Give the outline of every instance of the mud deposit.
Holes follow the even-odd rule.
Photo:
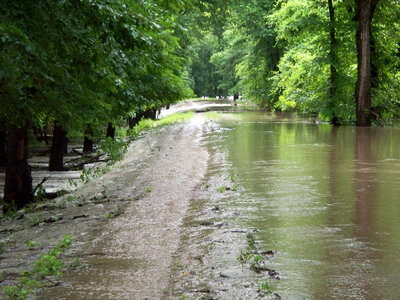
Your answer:
[[[240,298],[254,298],[264,294],[259,289],[261,281],[269,277],[267,269],[257,273],[251,270],[248,262],[239,262],[238,256],[247,246],[247,236],[256,230],[238,227],[234,221],[241,215],[228,198],[241,192],[230,173],[225,153],[207,148],[207,134],[221,132],[220,126],[198,113],[191,121],[147,134],[132,144],[124,160],[113,167],[110,172],[86,184],[73,193],[39,205],[29,212],[20,215],[18,220],[1,219],[1,237],[4,253],[0,255],[1,287],[16,284],[21,270],[29,270],[33,262],[55,245],[66,234],[73,234],[73,244],[63,259],[68,269],[62,277],[47,283],[34,297],[44,299],[175,299],[179,297],[191,297],[209,299],[219,297],[223,299]],[[36,246],[27,246],[28,239],[37,242]]]
[[[155,133],[151,133],[133,143],[124,161],[113,167],[112,171],[84,186],[73,194],[41,206],[40,211],[27,213],[16,221],[1,219],[1,235],[5,252],[1,254],[0,265],[2,272],[1,287],[15,283],[20,271],[29,269],[31,262],[54,246],[64,234],[74,234],[73,247],[68,251],[66,259],[69,267],[59,286],[46,288],[36,296],[41,299],[129,299],[160,298],[169,284],[172,256],[179,246],[182,219],[195,189],[201,182],[205,173],[208,154],[198,142],[202,134],[204,121],[202,117],[196,117],[186,124],[179,124]],[[41,245],[33,249],[27,249],[26,240],[34,240]]]
[[[172,266],[173,274],[166,298],[178,299],[178,297],[185,299],[253,299],[262,298],[268,295],[270,299],[280,299],[279,294],[273,292],[274,281],[280,280],[280,274],[270,267],[275,252],[265,248],[256,240],[258,229],[242,226],[246,217],[246,212],[240,205],[236,205],[236,201],[245,190],[237,184],[235,175],[232,171],[227,152],[217,144],[219,134],[229,128],[220,128],[216,123],[208,123],[203,141],[210,153],[207,172],[204,182],[195,192],[184,220],[181,243],[177,252],[174,256],[174,262]],[[261,258],[258,270],[250,266],[254,261],[254,255]],[[270,293],[264,290],[262,284],[268,282]],[[248,258],[240,261],[239,255],[248,253]],[[253,248],[249,249],[249,239],[253,239],[254,244]]]

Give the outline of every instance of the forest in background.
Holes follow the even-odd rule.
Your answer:
[[[395,0],[253,0],[249,1],[229,0],[184,0],[170,1],[162,0],[138,1],[80,0],[7,1],[2,0],[0,10],[0,164],[7,167],[3,206],[5,212],[12,207],[21,207],[35,200],[28,162],[29,137],[35,136],[51,123],[53,131],[49,170],[63,170],[62,158],[70,132],[83,132],[89,149],[94,128],[104,128],[104,134],[112,138],[116,127],[129,121],[131,128],[143,117],[155,117],[156,110],[188,97],[241,95],[269,110],[293,111],[318,117],[333,124],[354,124],[366,126],[388,122],[399,116],[400,18],[400,2]]]
[[[268,0],[234,1],[222,1],[210,11],[216,11],[225,4],[227,9],[213,17],[204,11],[203,15],[213,22],[212,28],[204,31],[204,39],[195,44],[197,51],[191,66],[191,73],[195,83],[193,89],[197,95],[208,95],[212,96],[242,93],[244,97],[270,110],[293,111],[320,117],[323,121],[330,121],[335,124],[349,124],[368,125],[385,123],[399,116],[399,72],[400,62],[399,37],[400,1],[354,0]],[[362,86],[356,86],[359,80]]]

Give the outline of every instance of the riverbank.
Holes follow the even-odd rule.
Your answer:
[[[62,236],[72,233],[73,239],[72,246],[67,252],[65,265],[70,267],[58,286],[48,281],[40,299],[51,299],[56,296],[60,299],[97,298],[132,299],[132,295],[137,295],[138,299],[160,297],[168,284],[169,276],[169,268],[172,263],[172,255],[179,244],[181,221],[184,215],[193,189],[201,182],[206,169],[207,153],[196,141],[201,137],[204,120],[201,116],[196,116],[187,123],[177,124],[146,135],[132,144],[124,160],[114,166],[110,172],[90,182],[72,194],[58,199],[53,203],[43,204],[37,212],[28,213],[19,220],[1,219],[1,238],[3,242],[0,266],[2,272],[1,287],[16,283],[20,270],[29,270],[31,264],[43,253],[54,247]],[[27,247],[28,241],[34,241],[35,247]]]
[[[179,297],[220,297],[228,299],[235,295],[247,297],[257,297],[266,292],[260,290],[261,282],[270,277],[267,269],[257,274],[244,265],[252,263],[236,259],[249,246],[246,242],[255,231],[251,228],[238,228],[231,220],[236,218],[238,211],[228,203],[222,203],[226,197],[240,193],[240,187],[234,183],[234,176],[225,170],[214,174],[212,165],[228,165],[226,154],[209,150],[207,137],[224,129],[209,119],[219,114],[195,114],[191,120],[148,132],[132,143],[123,161],[114,165],[108,173],[91,181],[70,194],[39,205],[15,219],[0,219],[0,238],[2,242],[2,253],[0,257],[1,277],[0,286],[19,285],[21,271],[29,271],[40,256],[54,248],[63,236],[72,235],[73,239],[71,246],[61,258],[65,265],[63,277],[46,276],[46,280],[39,282],[44,287],[34,291],[37,299],[157,299],[175,299]],[[247,253],[250,260],[263,249],[255,248]]]

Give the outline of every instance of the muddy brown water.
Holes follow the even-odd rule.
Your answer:
[[[400,299],[400,130],[396,128],[377,128],[333,127],[327,124],[314,124],[289,115],[257,113],[223,114],[219,122],[221,129],[209,133],[204,143],[211,155],[207,173],[209,184],[220,181],[213,189],[220,185],[237,186],[237,192],[229,191],[218,197],[207,201],[202,210],[207,213],[188,218],[192,221],[199,217],[228,225],[207,235],[217,246],[206,254],[216,267],[208,270],[217,270],[212,279],[202,282],[213,287],[218,295],[224,298],[255,298],[254,289],[266,276],[252,276],[237,267],[235,260],[238,248],[245,247],[226,234],[227,227],[253,230],[262,250],[273,250],[275,255],[267,261],[268,267],[279,272],[281,280],[269,280],[271,287],[284,299]],[[189,242],[181,251],[187,251],[204,237],[196,238],[194,230],[187,232]],[[213,207],[219,211],[215,215]]]

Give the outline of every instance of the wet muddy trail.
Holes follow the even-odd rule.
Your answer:
[[[28,269],[33,260],[56,244],[63,235],[70,234],[74,236],[72,247],[65,255],[67,269],[57,285],[51,282],[34,296],[38,299],[256,299],[397,299],[399,295],[399,234],[398,203],[400,172],[400,130],[393,128],[358,129],[353,127],[334,128],[327,124],[315,124],[291,115],[241,112],[212,115],[197,113],[190,121],[147,133],[132,144],[123,161],[113,166],[110,172],[84,185],[73,193],[43,204],[35,211],[27,213],[16,221],[1,219],[0,236],[5,250],[0,256],[1,286],[14,283],[20,270]],[[36,240],[40,246],[27,248],[26,240]]]
[[[181,221],[184,215],[193,191],[203,178],[206,168],[207,152],[196,143],[202,134],[203,122],[202,117],[196,117],[186,124],[176,125],[151,137],[145,137],[140,146],[132,148],[121,165],[101,179],[102,188],[106,190],[106,198],[126,199],[130,203],[125,206],[121,215],[97,228],[93,239],[85,245],[85,257],[81,260],[82,265],[81,269],[68,272],[63,278],[63,286],[47,290],[41,297],[45,299],[63,298],[70,299],[134,299],[157,298],[162,297],[162,290],[167,287],[172,263],[172,255],[179,245]],[[139,160],[132,153],[137,153],[138,148],[145,149],[146,154]]]
[[[22,215],[19,220],[1,219],[1,239],[5,248],[0,260],[2,274],[0,287],[16,283],[21,270],[29,270],[33,262],[50,249],[54,247],[62,236],[72,233],[74,242],[64,258],[68,268],[60,281],[49,281],[44,289],[36,294],[34,298],[47,299],[144,299],[175,298],[184,294],[190,294],[211,297],[215,291],[201,289],[204,284],[182,292],[183,285],[175,285],[177,279],[188,274],[183,268],[186,259],[203,256],[204,244],[208,250],[213,238],[205,236],[193,253],[181,252],[188,232],[184,228],[195,229],[202,237],[206,230],[221,229],[223,225],[208,221],[191,221],[198,211],[204,203],[208,196],[216,192],[214,186],[217,182],[209,186],[206,176],[209,159],[209,153],[203,144],[208,133],[218,131],[220,127],[202,114],[196,114],[189,122],[173,125],[155,132],[148,133],[132,144],[123,161],[113,166],[110,172],[89,182],[70,194],[45,203]],[[29,240],[36,242],[36,247],[26,247]]]

